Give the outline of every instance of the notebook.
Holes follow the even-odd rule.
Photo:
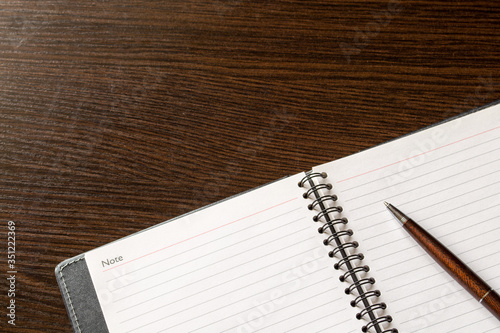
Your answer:
[[[409,215],[455,253],[498,292],[500,287],[500,104],[496,103],[461,116],[347,157],[314,167],[311,171],[290,176],[200,209],[64,261],[56,267],[56,276],[75,332],[361,332],[500,332],[500,323],[439,267],[393,218],[382,202],[389,201]]]

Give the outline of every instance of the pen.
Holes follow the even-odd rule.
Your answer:
[[[416,241],[425,249],[427,253],[431,255],[446,271],[483,305],[500,321],[500,296],[475,273],[453,254],[442,244],[416,223],[391,204],[384,202],[387,208]]]

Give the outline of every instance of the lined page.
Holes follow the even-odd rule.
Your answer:
[[[402,332],[498,332],[500,328],[499,322],[443,270],[431,258],[407,233],[385,208],[382,201],[388,201],[400,209],[436,237],[496,290],[500,292],[500,107],[497,105],[336,161],[317,167],[316,171],[326,171],[347,217],[363,252],[379,289],[397,328]]]
[[[306,201],[301,197],[303,190],[296,185],[305,174],[299,174],[268,185],[94,250],[86,254],[86,259],[109,330],[122,333],[137,332],[312,332],[327,330],[350,332],[360,328],[354,317],[354,311],[342,295],[344,290],[333,273],[332,263],[326,255],[328,249],[320,243],[324,237],[318,234]]]

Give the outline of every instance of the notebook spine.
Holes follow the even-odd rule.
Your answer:
[[[313,200],[308,206],[308,210],[319,211],[312,220],[322,224],[318,229],[318,233],[329,235],[323,241],[323,245],[334,247],[328,254],[330,258],[336,258],[337,262],[333,265],[334,269],[344,272],[339,278],[341,282],[346,282],[350,285],[345,289],[345,293],[353,295],[354,299],[350,303],[352,307],[358,307],[362,310],[356,314],[356,319],[366,321],[360,330],[363,332],[394,333],[399,331],[395,328],[386,327],[392,322],[392,317],[385,314],[386,304],[378,301],[381,293],[373,288],[375,280],[366,274],[371,269],[366,265],[361,265],[364,255],[357,251],[359,243],[351,240],[354,232],[350,229],[346,229],[347,218],[342,217],[342,207],[336,204],[337,196],[331,193],[333,186],[326,182],[327,174],[323,172],[308,172],[298,185],[306,189],[303,198]]]

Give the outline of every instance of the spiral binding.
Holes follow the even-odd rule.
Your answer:
[[[329,191],[333,189],[332,185],[321,181],[327,177],[326,172],[308,172],[304,178],[298,183],[299,187],[305,187],[307,183],[309,187],[303,195],[304,199],[314,199],[312,203],[307,206],[310,211],[319,208],[319,213],[312,218],[316,222],[320,221],[324,224],[318,228],[318,232],[322,234],[328,231],[332,234],[322,241],[324,245],[335,247],[327,254],[332,258],[339,255],[341,257],[334,265],[334,269],[338,270],[342,269],[346,272],[339,277],[340,281],[351,283],[345,290],[345,294],[352,294],[356,296],[354,300],[350,303],[352,307],[362,306],[361,311],[355,315],[358,320],[364,319],[368,321],[366,325],[362,326],[361,332],[369,332],[372,328],[378,333],[398,333],[398,329],[392,328],[384,329],[381,324],[392,322],[392,317],[388,315],[378,315],[378,312],[383,311],[387,308],[385,303],[376,301],[381,295],[380,290],[368,290],[367,286],[372,286],[376,281],[370,277],[365,277],[361,278],[360,274],[368,272],[370,270],[369,266],[359,264],[364,258],[364,254],[356,252],[356,248],[360,245],[355,241],[346,241],[343,237],[350,237],[354,234],[351,229],[339,229],[339,226],[345,225],[349,222],[346,218],[337,216],[342,212],[342,208],[334,203],[338,199],[336,195],[320,193],[320,190]],[[320,182],[314,182],[319,178]],[[333,218],[333,214],[338,215]]]

